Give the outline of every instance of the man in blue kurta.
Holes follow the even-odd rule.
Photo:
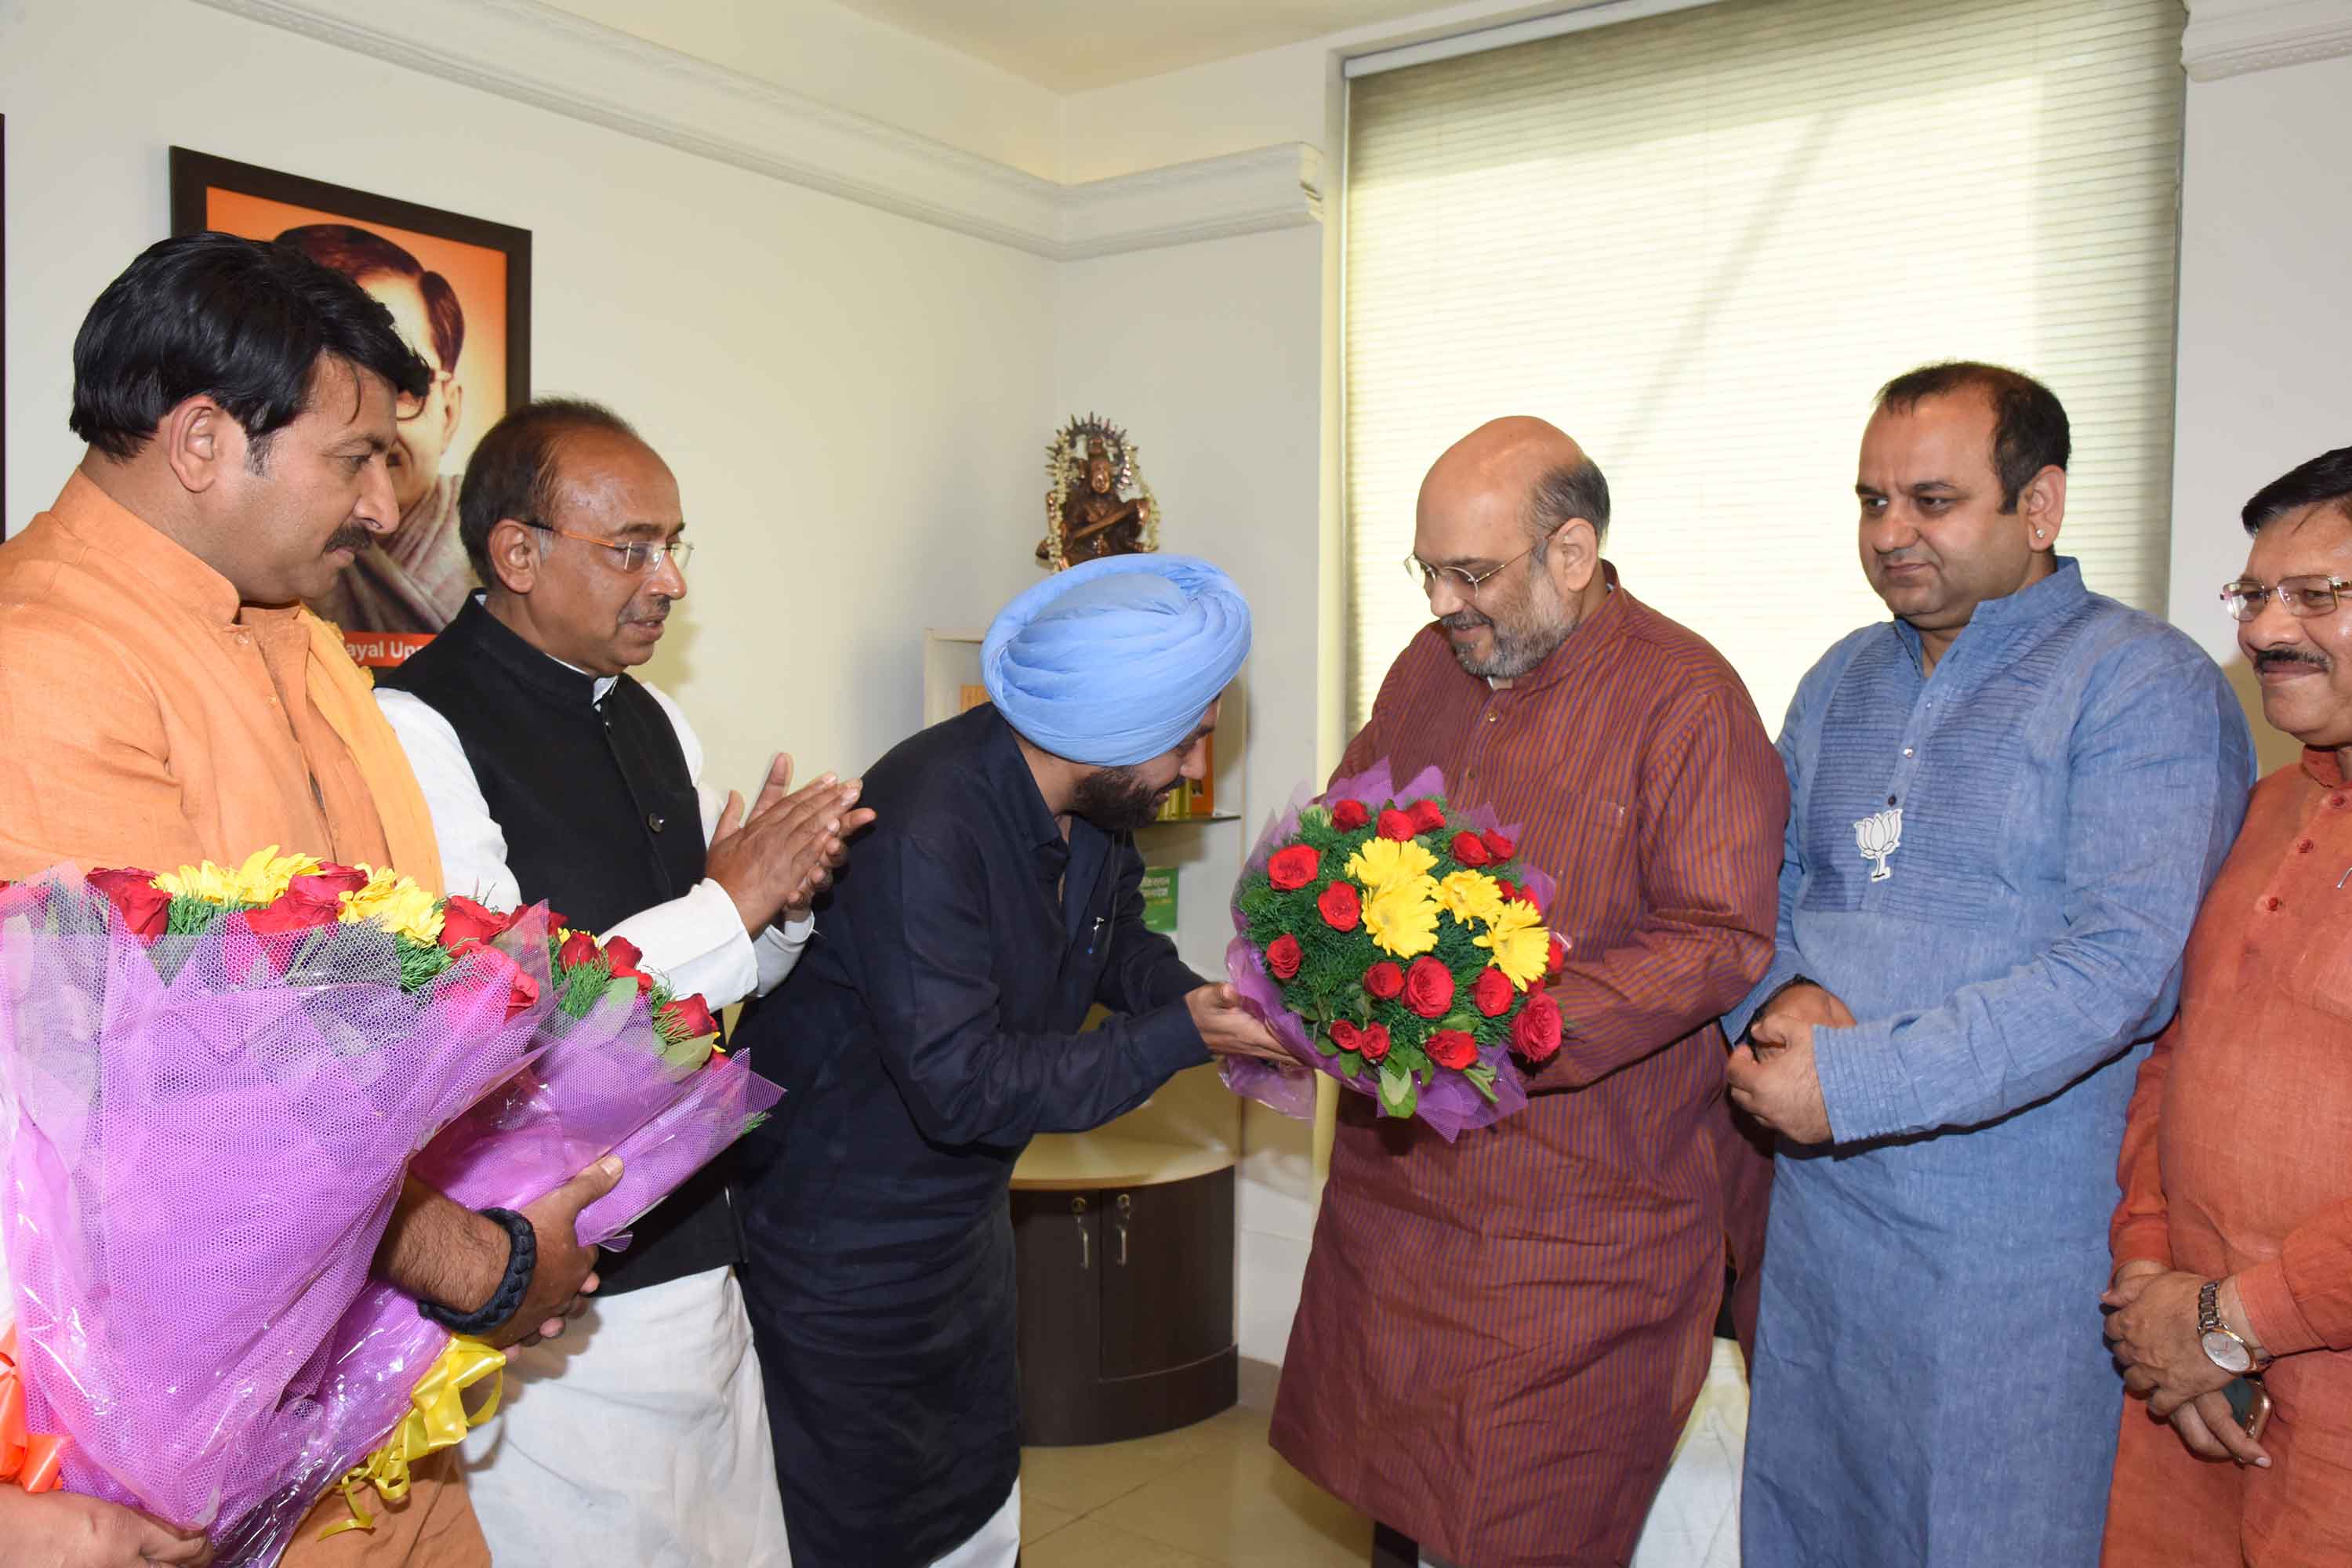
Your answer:
[[[1791,788],[1774,965],[1726,1026],[1736,1038],[1730,1097],[1780,1134],[1743,1489],[1743,1556],[1749,1568],[2090,1567],[2096,1563],[2122,1390],[2100,1335],[2114,1171],[2140,1048],[2174,1008],[2179,955],[2202,894],[2235,835],[2252,775],[2250,731],[2217,667],[2181,632],[2084,587],[2077,563],[2058,554],[2070,441],[2065,414],[2046,387],[2013,371],[1961,363],[1927,367],[1889,383],[1865,431],[1858,474],[1861,563],[1895,617],[1839,641],[1801,682],[1778,741]]]

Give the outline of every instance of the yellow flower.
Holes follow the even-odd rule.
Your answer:
[[[426,945],[436,942],[445,921],[434,897],[412,880],[392,870],[378,871],[362,864],[355,868],[368,873],[370,879],[361,889],[342,895],[340,919],[347,924],[369,921],[390,931]]]
[[[1533,904],[1525,900],[1510,900],[1489,920],[1487,931],[1475,939],[1475,945],[1489,949],[1496,967],[1516,984],[1524,987],[1539,978],[1549,966],[1550,936],[1541,922],[1541,914]]]
[[[1434,881],[1426,875],[1436,863],[1436,857],[1416,840],[1397,841],[1375,837],[1360,846],[1346,864],[1345,871],[1369,893],[1377,894],[1394,886],[1408,883],[1427,884],[1423,897],[1434,892]]]
[[[1433,896],[1436,886],[1433,879],[1423,876],[1396,882],[1373,891],[1362,907],[1364,927],[1376,946],[1401,959],[1409,959],[1432,951],[1436,944],[1439,906]]]
[[[219,905],[237,904],[268,905],[284,894],[294,877],[316,872],[320,863],[309,856],[281,857],[274,845],[255,853],[235,869],[222,868],[208,860],[196,867],[183,866],[178,872],[157,877],[155,886],[173,896],[195,899]]]
[[[1468,925],[1474,921],[1491,922],[1497,918],[1504,902],[1495,879],[1480,871],[1463,870],[1450,874],[1439,884],[1438,900],[1462,924]]]

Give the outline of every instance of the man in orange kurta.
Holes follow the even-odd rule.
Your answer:
[[[171,869],[205,858],[231,864],[265,847],[398,868],[437,890],[441,875],[432,821],[397,741],[332,630],[298,606],[350,560],[352,545],[397,519],[383,458],[392,442],[394,391],[426,379],[383,311],[352,283],[290,253],[209,234],[154,246],[101,295],[77,341],[73,426],[91,449],[54,505],[0,549],[0,878],[21,880],[58,866]],[[343,1568],[476,1568],[489,1562],[451,1451],[417,1465],[405,1504],[374,1511],[376,1527],[318,1542],[320,1518],[308,1522],[283,1560]],[[379,1274],[460,1312],[494,1296],[509,1258],[504,1229],[412,1183],[377,1260]],[[95,1500],[0,1488],[0,1541],[69,1568],[198,1560],[202,1543]],[[539,1270],[516,1322],[551,1328],[582,1287],[594,1252],[568,1246],[572,1217],[531,1209],[542,1227]]]
[[[2205,900],[2187,948],[2179,1011],[2139,1071],[2119,1168],[2123,1196],[2113,1224],[2112,1338],[2130,1391],[2148,1403],[2126,1403],[2109,1505],[2103,1562],[2113,1568],[2312,1568],[2352,1563],[2352,447],[2306,463],[2257,494],[2243,512],[2253,542],[2245,574],[2223,591],[2271,723],[2305,744],[2302,760],[2258,784],[2240,836]],[[2275,1408],[2257,1441],[2238,1426],[2224,1389],[2248,1358]]]
[[[1422,489],[1414,553],[1436,617],[1401,654],[1339,773],[1389,760],[1399,781],[1436,764],[1455,806],[1490,805],[1519,832],[1520,857],[1559,881],[1549,921],[1569,948],[1550,992],[1566,1021],[1559,1054],[1532,1074],[1525,1110],[1449,1144],[1420,1121],[1379,1119],[1369,1097],[1346,1094],[1273,1420],[1273,1446],[1304,1473],[1434,1557],[1475,1568],[1608,1568],[1630,1556],[1708,1367],[1727,1253],[1745,1274],[1759,1262],[1770,1163],[1738,1133],[1725,1101],[1726,1041],[1717,1023],[1770,963],[1788,793],[1784,773],[1739,678],[1708,644],[1637,600],[1599,556],[1609,501],[1601,472],[1563,433],[1538,420],[1507,418],[1480,428],[1441,457]],[[1376,1563],[1406,1550],[1383,1540]]]

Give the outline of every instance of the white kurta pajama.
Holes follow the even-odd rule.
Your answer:
[[[464,1448],[471,1500],[499,1568],[612,1563],[641,1568],[778,1568],[790,1561],[758,1363],[734,1270],[717,1268],[593,1302],[560,1340],[520,1350],[508,1373],[499,1415],[470,1434]],[[810,923],[767,927],[754,942],[726,889],[707,878],[682,897],[632,916],[599,936],[626,938],[679,994],[701,993],[714,1011],[774,987],[797,963]],[[436,710],[406,692],[380,690],[377,700],[400,738],[432,811],[448,888],[500,909],[521,902],[502,830],[490,814],[455,730]],[[699,741],[673,700],[647,686],[670,720],[700,798],[706,842],[724,798],[702,786]],[[600,679],[593,693],[601,701],[613,682]]]

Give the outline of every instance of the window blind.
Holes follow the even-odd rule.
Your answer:
[[[1914,364],[1943,358],[1990,359],[2039,375],[2067,405],[2075,442],[2063,542],[2093,588],[2161,614],[2166,590],[2183,13],[2178,0],[1721,0],[1720,4],[1363,78],[1349,84],[1345,308],[1351,729],[1360,722],[1391,659],[1428,616],[1425,597],[1403,573],[1420,479],[1444,447],[1491,416],[1538,414],[1576,436],[1610,479],[1613,518],[1604,551],[1637,595],[1706,637],[1733,661],[1773,730],[1803,672],[1838,634],[1885,615],[1857,564],[1854,456],[1875,388]]]

